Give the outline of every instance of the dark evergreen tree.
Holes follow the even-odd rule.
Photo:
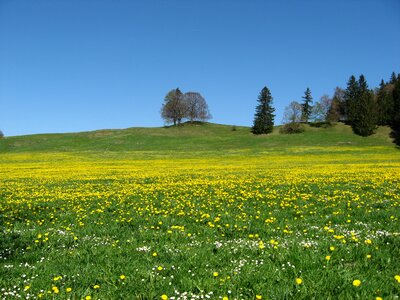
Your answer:
[[[350,122],[353,130],[356,134],[363,136],[368,136],[374,133],[377,126],[377,113],[376,104],[373,92],[367,88],[368,86],[364,76],[360,75],[358,82],[356,97],[353,103]]]
[[[378,125],[385,126],[390,124],[393,117],[394,104],[393,99],[392,90],[390,86],[389,86],[382,80],[379,88],[376,95],[377,104],[378,118]]]
[[[390,80],[390,84],[394,84],[398,81],[397,80],[395,72],[392,72]]]
[[[308,87],[305,92],[305,94],[302,98],[304,99],[302,105],[302,121],[304,122],[308,122],[309,119],[312,111],[312,105],[311,105],[313,100],[311,95],[311,91]]]
[[[392,94],[393,100],[393,116],[391,121],[391,125],[393,136],[397,145],[400,145],[400,79],[395,83]]]
[[[357,101],[359,93],[359,88],[358,84],[354,75],[352,75],[349,79],[348,83],[347,84],[347,88],[345,91],[344,97],[345,103],[345,119],[348,124],[351,124],[353,119],[354,119],[354,115],[356,112],[356,105],[355,105]]]
[[[266,85],[261,91],[258,97],[258,105],[256,106],[256,110],[253,127],[252,128],[252,134],[267,134],[273,132],[274,119],[275,115],[273,114],[275,110],[272,106],[272,101],[273,99],[269,90]]]

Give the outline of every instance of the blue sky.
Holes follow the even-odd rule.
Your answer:
[[[281,123],[284,109],[292,100],[300,101],[306,88],[310,87],[315,101],[325,94],[331,95],[336,86],[345,87],[350,75],[365,75],[370,87],[376,87],[382,78],[389,79],[391,71],[400,72],[400,0],[283,1],[239,0],[149,0],[145,1],[77,0],[0,0],[0,128],[6,136],[39,133],[84,131],[108,128],[147,127],[163,126],[160,110],[165,94],[177,86],[184,92],[199,91],[207,101],[213,116],[212,122],[251,126],[259,92],[265,84],[271,91],[276,109],[276,124]]]

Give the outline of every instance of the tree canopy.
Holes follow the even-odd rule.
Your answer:
[[[166,123],[172,123],[175,125],[181,125],[182,120],[186,119],[192,122],[195,121],[205,121],[211,118],[208,106],[204,98],[197,92],[190,92],[183,94],[178,87],[168,92],[165,97],[164,102],[161,109],[161,116]]]

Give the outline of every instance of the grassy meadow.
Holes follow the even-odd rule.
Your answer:
[[[3,138],[0,143],[0,299],[248,299],[399,299],[400,289],[400,150],[390,141],[388,128],[380,128],[375,135],[365,138],[353,135],[350,128],[340,123],[327,129],[310,127],[300,135],[281,135],[277,131],[267,136],[253,136],[246,127],[205,124],[201,125],[187,125],[181,128],[137,128],[65,134],[38,135]]]

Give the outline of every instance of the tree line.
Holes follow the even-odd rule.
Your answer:
[[[378,126],[390,126],[396,143],[400,145],[400,74],[397,75],[393,72],[389,81],[382,80],[379,88],[373,90],[368,87],[367,81],[364,75],[359,75],[358,81],[353,74],[349,79],[345,90],[337,86],[331,99],[328,95],[323,95],[320,100],[313,105],[313,100],[310,88],[307,88],[304,94],[302,103],[293,100],[285,109],[284,114],[284,124],[281,128],[281,133],[297,133],[303,130],[301,125],[304,123],[323,123],[327,125],[340,121],[345,123],[351,126],[354,133],[361,136],[368,136],[373,134]],[[273,114],[275,110],[272,105],[272,97],[268,88],[264,86],[259,95],[252,130],[253,134],[267,134],[271,132],[273,128],[275,115]]]

